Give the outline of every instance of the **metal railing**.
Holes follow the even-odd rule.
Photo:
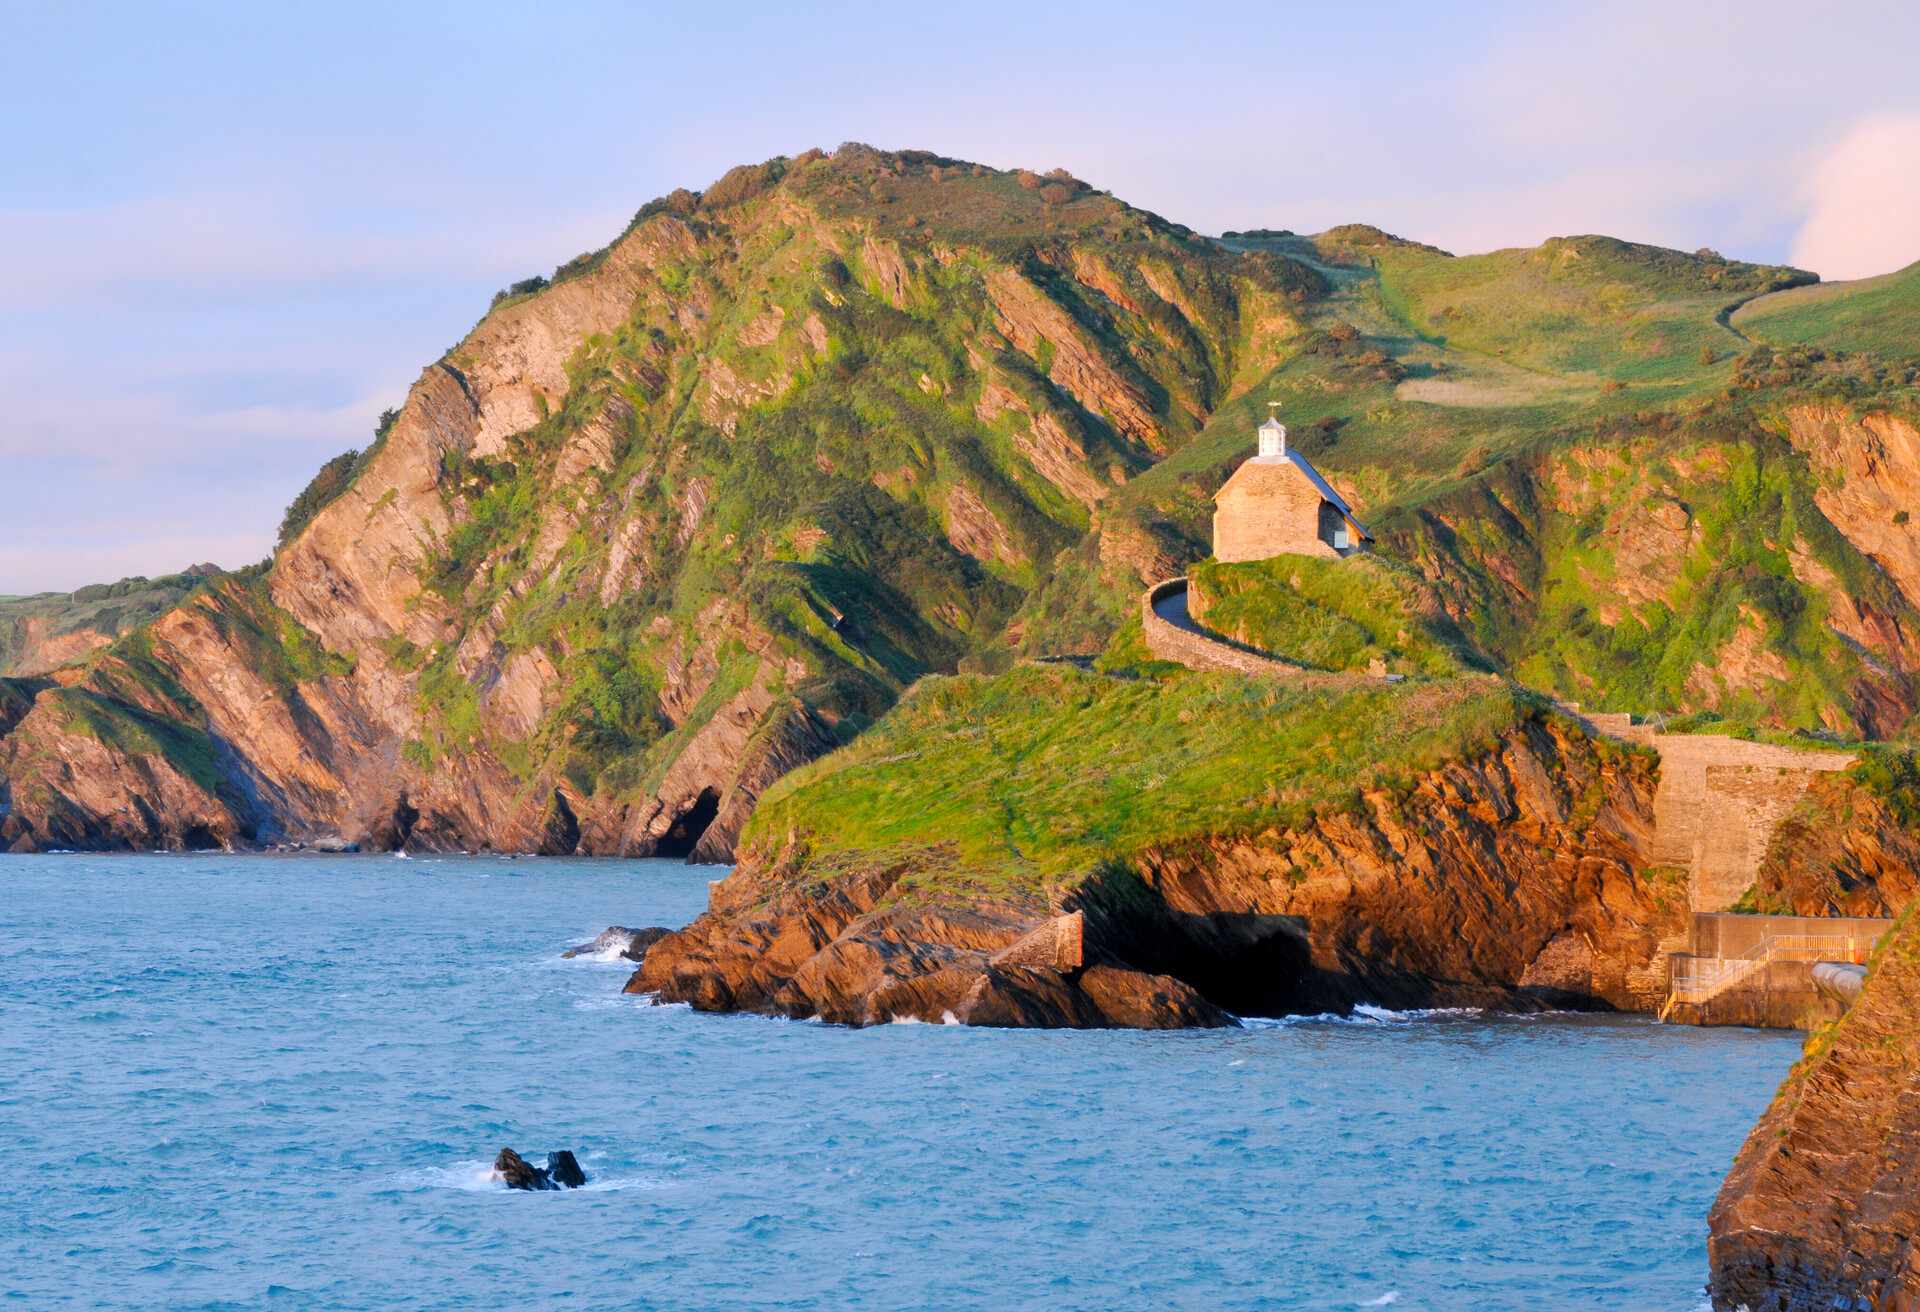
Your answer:
[[[1742,956],[1727,958],[1688,958],[1674,961],[1671,994],[1663,1014],[1677,1003],[1701,1004],[1742,982],[1776,961],[1857,961],[1872,945],[1872,940],[1849,934],[1786,934],[1766,936]]]

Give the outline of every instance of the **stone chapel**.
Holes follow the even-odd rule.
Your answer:
[[[1213,556],[1220,561],[1253,561],[1288,553],[1342,557],[1363,549],[1372,538],[1342,496],[1323,478],[1302,453],[1288,447],[1286,426],[1273,416],[1257,428],[1257,454],[1240,464],[1217,494],[1213,526]]]

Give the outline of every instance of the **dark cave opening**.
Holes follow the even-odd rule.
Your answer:
[[[720,803],[719,793],[716,789],[709,787],[703,789],[691,806],[677,817],[668,831],[656,843],[654,855],[663,858],[690,858],[699,841],[718,814]]]

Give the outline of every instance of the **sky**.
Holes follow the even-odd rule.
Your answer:
[[[606,243],[644,201],[680,186],[702,188],[734,164],[855,140],[1037,170],[1056,166],[1199,231],[1366,222],[1464,254],[1588,232],[1811,268],[1828,278],[1866,277],[1920,260],[1920,5],[1616,0],[1608,5],[1215,3],[1182,16],[1166,3],[889,5],[356,3],[313,5],[0,3],[0,496],[0,594],[52,590],[209,561],[233,567],[266,557],[285,506],[326,458],[367,442],[377,415],[476,321],[495,289]]]

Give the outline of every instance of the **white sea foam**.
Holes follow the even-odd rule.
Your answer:
[[[603,964],[616,963],[632,966],[637,964],[623,955],[626,949],[627,944],[615,944],[602,949],[580,952],[562,959],[571,962],[599,963]]]
[[[1331,1024],[1367,1026],[1396,1025],[1420,1021],[1480,1016],[1485,1013],[1479,1008],[1437,1008],[1394,1010],[1369,1004],[1357,1004],[1351,1014],[1326,1013],[1293,1015],[1280,1017],[1240,1017],[1242,1025],[1250,1029],[1267,1029],[1308,1024],[1324,1025]]]

